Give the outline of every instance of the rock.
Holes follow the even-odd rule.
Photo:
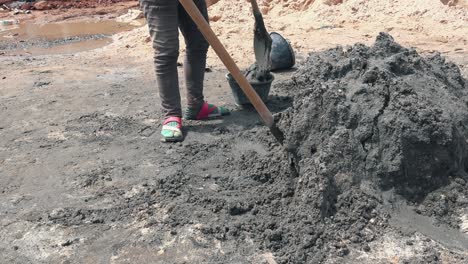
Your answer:
[[[342,248],[341,248],[337,251],[337,255],[343,257],[349,254],[350,252],[348,248],[346,247]]]
[[[40,1],[36,2],[33,6],[35,10],[47,10],[52,8],[53,6],[53,5],[45,0]]]
[[[144,18],[144,15],[142,11],[141,10],[133,9],[129,9],[127,13],[123,15],[116,18],[116,21],[122,23],[131,23],[136,22],[136,20]]]
[[[31,3],[24,3],[26,4],[22,4],[19,9],[24,10],[29,10],[33,8],[33,4]]]
[[[218,0],[206,0],[206,4],[208,8],[209,7],[217,3],[218,2],[220,1]]]
[[[73,244],[73,241],[71,240],[67,240],[63,242],[60,244],[60,246],[65,247],[69,246]]]
[[[58,219],[63,218],[66,214],[65,210],[61,208],[55,208],[57,209],[52,210],[48,216],[48,217],[50,220],[54,220]]]
[[[331,6],[334,5],[342,4],[343,2],[343,0],[323,0],[323,4]]]
[[[367,244],[365,244],[362,249],[366,252],[370,252],[371,250],[370,246]]]
[[[456,178],[455,181],[457,183],[462,186],[465,186],[466,183],[464,179],[460,178]]]

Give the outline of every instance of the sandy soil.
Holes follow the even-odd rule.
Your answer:
[[[47,10],[34,10],[29,14],[25,14],[21,13],[13,16],[11,11],[0,11],[0,20],[8,19],[12,19],[20,21],[34,21],[38,23],[47,23],[57,21],[67,21],[87,19],[112,19],[126,12],[128,8],[137,8],[139,4],[135,1],[126,1],[122,2],[106,5],[97,5],[94,7],[81,6],[80,8],[75,7],[65,8],[58,8]],[[82,2],[86,4],[86,1]]]
[[[281,148],[267,133],[253,110],[236,110],[227,119],[204,122],[187,122],[187,137],[183,144],[165,145],[159,141],[160,119],[159,100],[153,74],[152,55],[146,26],[113,36],[114,42],[106,47],[76,54],[33,56],[0,56],[0,247],[1,263],[275,263],[275,255],[247,237],[242,243],[223,238],[205,239],[204,217],[211,215],[203,210],[219,210],[220,221],[235,222],[237,217],[224,214],[227,201],[242,200],[242,191],[232,189],[232,181],[242,180],[250,191],[262,192],[262,187],[242,178],[245,166],[257,166],[246,161],[252,155],[259,159],[268,160],[273,152],[280,152]],[[268,29],[281,33],[291,41],[301,63],[309,52],[359,42],[370,44],[380,31],[390,32],[400,44],[414,47],[424,55],[439,52],[458,65],[467,79],[468,75],[468,11],[465,1],[452,1],[450,6],[435,0],[403,2],[399,1],[278,1],[260,1]],[[430,236],[412,227],[404,231],[390,231],[377,237],[369,246],[371,250],[357,250],[344,258],[332,256],[325,263],[404,263],[404,259],[413,258],[415,263],[428,263],[424,257],[431,256],[430,248],[438,248],[440,258],[432,263],[466,263],[467,252],[436,240],[438,232]],[[253,63],[252,40],[253,19],[246,1],[215,0],[210,8],[211,24],[236,61],[244,68]],[[105,15],[93,9],[83,9],[42,11],[13,17],[17,19],[31,19],[39,23],[83,19],[113,19],[136,2],[101,7]],[[213,72],[206,73],[206,100],[235,107],[225,77],[226,71],[211,50],[208,63]],[[220,208],[211,207],[195,212],[178,205],[188,201],[199,205],[204,203],[199,190],[205,190],[209,198],[219,199]],[[275,114],[292,105],[290,100],[275,88],[269,106]],[[194,213],[194,218],[174,226],[172,212]],[[414,216],[410,213],[402,213],[400,225],[408,226]],[[276,74],[276,81],[289,79],[292,72]],[[463,229],[467,230],[468,212],[461,216]],[[0,13],[2,19],[12,17]],[[173,197],[173,201],[157,199]]]

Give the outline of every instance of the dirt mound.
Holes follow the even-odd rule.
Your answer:
[[[330,177],[343,176],[356,183],[366,180],[376,182],[385,189],[396,188],[399,193],[411,199],[418,199],[447,182],[449,176],[463,175],[468,166],[467,159],[468,155],[466,141],[468,134],[467,84],[454,64],[447,63],[440,55],[425,59],[419,56],[415,50],[404,48],[394,42],[390,35],[381,34],[373,46],[356,45],[348,49],[338,48],[321,53],[313,54],[295,76],[288,89],[300,93],[295,103],[294,109],[284,114],[282,119],[283,125],[287,131],[289,147],[295,156],[299,171],[304,170],[304,166],[313,168],[318,172]]]
[[[467,84],[454,64],[448,63],[441,57],[422,58],[415,50],[405,48],[394,42],[392,37],[386,34],[380,34],[372,48],[358,44],[348,48],[337,48],[311,55],[290,82],[280,85],[280,89],[294,96],[294,106],[280,116],[280,125],[286,132],[288,151],[292,153],[293,175],[297,175],[289,203],[276,207],[283,220],[278,220],[277,230],[267,237],[268,246],[291,263],[317,263],[328,255],[346,255],[353,243],[365,247],[386,225],[386,216],[391,213],[381,209],[382,191],[393,189],[408,200],[420,201],[433,191],[445,186],[454,178],[458,177],[454,184],[460,194],[468,166],[468,149],[466,144],[468,136],[468,109]],[[432,203],[426,200],[423,208],[442,211],[441,216],[462,207],[464,195],[460,195],[460,202],[446,202],[442,210],[437,201]],[[437,192],[428,196],[437,196]]]
[[[368,0],[369,1],[355,0],[303,0],[299,1],[285,0],[264,0],[258,2],[260,8],[266,19],[289,21],[297,26],[314,23],[351,23],[367,21],[378,22],[401,22],[409,17],[415,19],[425,19],[446,24],[453,21],[454,26],[463,25],[468,21],[468,2],[465,0],[456,1],[434,0],[418,0],[403,4],[396,1]],[[223,20],[241,22],[251,17],[251,5],[247,1],[239,0],[235,1],[219,0],[212,0],[208,2],[210,9],[210,16]]]
[[[260,7],[261,6],[268,7],[276,5],[280,6],[284,8],[289,8],[297,10],[304,10],[311,6],[315,1],[316,0],[264,0],[261,0],[257,1]],[[220,2],[220,0],[207,0],[207,5],[210,6]],[[342,0],[329,0],[332,2],[342,2]],[[246,1],[241,1],[248,5],[251,5]]]
[[[279,7],[284,9],[297,10],[295,11],[302,10],[306,10],[312,7],[316,0],[259,0],[258,3],[260,7],[262,7],[263,11],[267,11],[275,7]],[[343,3],[346,0],[320,0],[317,2],[321,2],[327,5],[335,5]],[[207,5],[210,6],[220,2],[220,0],[207,0]],[[234,0],[229,2],[235,2]],[[243,2],[248,2],[246,1],[240,1]]]

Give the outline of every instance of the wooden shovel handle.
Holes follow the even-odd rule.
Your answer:
[[[253,12],[255,16],[260,15],[261,15],[261,12],[260,11],[256,0],[250,0],[252,5]]]
[[[192,0],[179,0],[179,1],[187,12],[216,53],[250,101],[260,115],[266,126],[270,127],[274,126],[274,120],[271,113],[246,78],[242,73],[230,55],[213,31]]]

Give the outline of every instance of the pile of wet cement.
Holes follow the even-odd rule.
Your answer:
[[[467,195],[464,185],[467,166],[468,110],[467,86],[457,67],[438,56],[423,58],[414,50],[401,47],[389,35],[380,34],[372,48],[359,44],[345,48],[337,48],[312,54],[291,80],[275,87],[294,98],[294,105],[280,115],[279,124],[286,134],[287,153],[267,136],[264,129],[254,128],[236,135],[238,139],[249,141],[252,137],[270,147],[266,153],[250,150],[237,155],[231,148],[235,146],[221,142],[201,146],[195,145],[186,146],[194,151],[189,157],[200,155],[205,157],[215,149],[223,149],[227,160],[217,167],[217,175],[205,174],[202,188],[189,187],[200,184],[198,177],[181,172],[169,178],[158,180],[155,200],[163,203],[170,216],[163,222],[170,228],[198,223],[199,230],[205,237],[236,244],[239,252],[253,240],[260,250],[273,250],[278,263],[319,263],[323,260],[347,255],[352,250],[371,251],[369,244],[389,229],[391,213],[383,204],[389,202],[383,191],[392,189],[406,200],[416,203],[453,181],[460,198]],[[464,204],[456,197],[446,207],[442,219],[450,219],[451,226],[456,226],[456,207]],[[418,212],[431,215],[431,210],[438,208],[436,199],[424,201],[426,210]],[[428,247],[426,258],[432,260],[440,258],[436,250]]]
[[[293,197],[293,206],[289,205],[288,215],[296,216],[285,221],[282,228],[296,226],[291,231],[292,236],[307,233],[313,225],[310,242],[317,250],[306,250],[303,242],[293,246],[289,243],[285,252],[295,252],[298,262],[317,257],[321,236],[325,234],[326,239],[354,242],[370,242],[377,231],[386,224],[384,220],[367,237],[365,230],[372,230],[386,213],[379,210],[383,191],[392,190],[410,202],[424,202],[419,212],[445,219],[452,226],[456,228],[455,211],[467,205],[465,185],[468,162],[468,107],[467,84],[454,64],[448,63],[439,55],[428,58],[421,57],[415,50],[405,48],[396,43],[391,36],[381,33],[372,48],[359,44],[345,48],[340,47],[311,55],[291,80],[279,87],[294,97],[294,106],[280,115],[280,125],[286,133],[286,143],[291,154],[296,178]],[[441,208],[437,197],[440,191],[448,188],[450,195]]]
[[[292,80],[282,87],[295,97],[295,106],[283,114],[281,120],[282,126],[286,132],[288,148],[294,155],[299,173],[308,168],[327,177],[344,177],[353,184],[365,181],[376,183],[383,189],[395,188],[398,193],[411,200],[419,200],[432,191],[448,183],[449,176],[464,176],[467,167],[468,109],[467,84],[456,65],[447,62],[439,55],[428,58],[421,57],[415,50],[403,48],[388,35],[383,33],[378,36],[375,44],[371,48],[360,44],[344,49],[340,47],[320,53],[312,54]],[[343,179],[333,179],[339,184]]]
[[[292,156],[293,171],[296,176],[290,201],[282,214],[284,220],[279,222],[282,247],[277,250],[286,262],[298,263],[319,261],[331,254],[342,255],[348,253],[348,247],[368,249],[367,243],[373,240],[387,225],[387,221],[392,212],[381,207],[384,202],[383,191],[392,190],[410,202],[421,203],[416,212],[436,217],[453,227],[458,227],[460,208],[466,207],[467,192],[465,187],[467,167],[468,109],[467,84],[454,64],[448,63],[439,55],[428,58],[421,57],[415,50],[402,47],[388,35],[380,34],[372,48],[359,44],[345,48],[340,47],[311,55],[291,81],[280,85],[280,89],[294,97],[294,106],[280,115],[280,125],[286,135],[286,144]]]

